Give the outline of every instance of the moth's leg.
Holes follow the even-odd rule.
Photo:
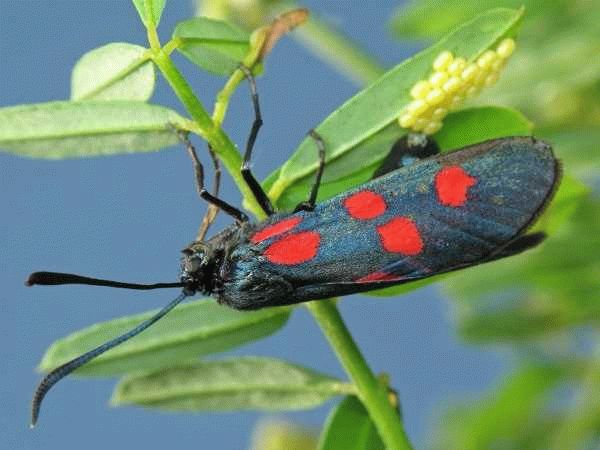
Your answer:
[[[438,154],[440,151],[439,147],[435,141],[423,134],[409,133],[398,140],[394,145],[389,153],[375,172],[371,179],[377,178],[390,172],[405,166],[409,165],[417,160]]]
[[[214,221],[219,211],[218,207],[211,203],[208,208],[203,218],[197,234],[196,241],[203,241],[209,228]],[[212,147],[208,144],[208,150],[212,160],[214,172],[212,194],[214,197],[218,197],[219,193],[221,174],[221,169],[220,164]]]
[[[250,85],[251,97],[254,110],[255,116],[247,142],[241,171],[242,176],[248,185],[258,203],[267,215],[271,215],[275,212],[270,200],[260,184],[251,172],[250,161],[253,149],[258,132],[263,123],[261,115],[255,79],[250,70],[242,64],[238,67],[244,74]]]
[[[325,145],[321,136],[316,131],[312,130],[307,134],[314,140],[317,147],[318,152],[319,164],[315,178],[308,200],[302,202],[295,207],[294,212],[301,211],[310,211],[314,210],[319,189],[325,165]]]
[[[195,174],[197,189],[199,196],[210,204],[222,210],[234,218],[237,222],[248,222],[248,216],[240,210],[207,191],[204,186],[204,169],[198,157],[195,149],[188,137],[187,133],[177,130],[179,138],[185,146],[192,160]]]

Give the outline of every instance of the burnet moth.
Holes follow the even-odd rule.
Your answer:
[[[32,408],[32,426],[36,423],[43,398],[56,382],[96,357],[144,331],[186,298],[197,293],[213,296],[220,303],[239,310],[248,310],[285,305],[384,288],[516,255],[539,244],[545,234],[526,232],[548,203],[559,181],[560,166],[548,144],[530,137],[510,137],[492,140],[440,155],[436,143],[423,135],[408,134],[398,142],[368,182],[320,203],[316,203],[321,177],[325,168],[325,142],[316,132],[312,132],[320,163],[308,199],[297,206],[293,212],[276,212],[268,197],[250,170],[250,160],[255,140],[262,122],[254,79],[247,69],[243,69],[250,83],[255,119],[247,142],[241,173],[268,218],[260,223],[252,223],[246,214],[218,197],[218,183],[210,193],[204,186],[204,171],[193,147],[185,135],[180,136],[192,158],[200,197],[233,217],[236,223],[204,241],[205,226],[200,238],[183,250],[180,281],[171,283],[143,284],[126,283],[53,272],[34,272],[27,279],[27,285],[84,284],[133,289],[182,288],[182,292],[154,316],[133,329],[66,363],[47,374],[35,392]]]

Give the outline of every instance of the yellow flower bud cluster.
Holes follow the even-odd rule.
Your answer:
[[[495,84],[504,65],[515,49],[515,43],[513,39],[507,38],[502,41],[495,50],[486,50],[475,62],[468,63],[463,57],[455,57],[451,52],[447,51],[440,53],[433,63],[433,72],[427,80],[418,81],[411,90],[410,94],[413,99],[402,112],[398,120],[401,127],[429,135],[433,134],[441,129],[443,120],[450,110],[456,109],[464,102],[465,98],[477,95],[482,88]]]

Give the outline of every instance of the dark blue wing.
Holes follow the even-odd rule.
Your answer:
[[[422,160],[364,184],[320,204],[312,211],[274,217],[260,224],[248,237],[248,243],[239,245],[231,256],[233,266],[231,275],[233,279],[258,273],[286,280],[294,289],[294,302],[367,290],[421,278],[482,262],[514,240],[534,221],[550,198],[559,178],[559,166],[549,146],[532,138],[523,137],[493,140],[444,155]]]

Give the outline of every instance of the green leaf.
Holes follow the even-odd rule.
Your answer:
[[[182,41],[177,50],[193,63],[205,70],[218,75],[229,75],[238,67],[248,52],[250,46],[248,34],[229,23],[203,17],[199,17],[180,22],[176,27],[173,34],[173,38]]]
[[[159,24],[163,10],[165,6],[166,0],[132,0],[135,7],[143,23],[146,24],[152,23],[156,26]]]
[[[514,436],[518,436],[522,429],[541,416],[541,410],[547,400],[547,393],[561,382],[565,376],[565,372],[563,368],[551,365],[545,366],[528,366],[522,367],[508,378],[492,393],[479,401],[457,409],[443,418],[443,425],[442,432],[433,446],[434,449],[462,448],[469,449],[514,448],[509,443]]]
[[[202,300],[178,307],[153,326],[138,336],[113,349],[87,364],[75,373],[82,375],[103,376],[158,369],[178,363],[185,362],[203,355],[225,351],[272,334],[285,324],[289,316],[289,308],[271,308],[250,312],[241,312],[219,305],[213,300]],[[47,351],[40,364],[40,370],[48,371],[112,338],[125,333],[156,312],[151,312],[117,319],[94,325],[57,341]]]
[[[141,406],[176,411],[207,411],[258,410],[277,411],[303,409],[317,406],[335,396],[347,393],[352,390],[352,386],[333,378],[281,360],[259,357],[242,357],[220,361],[204,362],[180,367],[170,368],[149,374],[128,376],[118,384],[111,400],[112,405],[136,404]]]
[[[84,102],[55,102],[0,108],[0,148],[19,155],[37,158],[58,159],[72,157],[85,157],[142,151],[156,150],[176,144],[179,140],[172,127],[178,125],[184,128],[187,121],[174,111],[167,108],[141,102],[121,101],[86,101]]]
[[[487,140],[503,137],[531,135],[533,124],[518,111],[510,108],[490,106],[468,108],[449,115],[445,120],[443,128],[435,135],[435,139],[443,150],[448,151]]]
[[[71,100],[135,100],[146,101],[152,96],[155,85],[155,74],[153,66],[146,56],[147,50],[141,46],[125,43],[111,43],[90,51],[83,55],[74,67],[71,80]]]
[[[382,450],[386,448],[381,440],[375,426],[360,400],[353,396],[348,396],[341,401],[332,411],[328,417],[321,436],[319,444],[319,450]]]
[[[428,76],[433,61],[441,51],[448,50],[469,60],[473,60],[506,36],[512,35],[521,18],[522,12],[508,9],[496,9],[485,13],[458,28],[437,43],[400,64],[348,101],[321,123],[316,129],[325,140],[328,166],[324,176],[326,183],[347,176],[359,169],[372,165],[383,159],[395,141],[406,132],[396,124],[397,117],[411,99],[409,91],[416,82]],[[313,177],[318,165],[317,154],[313,140],[307,137],[282,168],[268,195],[279,203],[279,199],[289,187],[306,177]]]

